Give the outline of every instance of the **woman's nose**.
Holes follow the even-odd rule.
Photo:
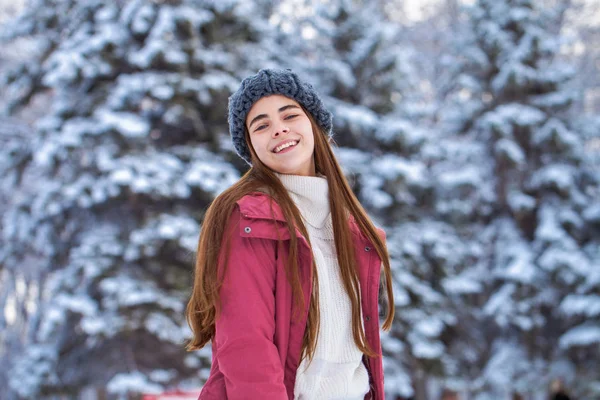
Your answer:
[[[289,128],[286,126],[282,124],[281,123],[274,131],[274,136],[276,137],[280,135],[282,133],[289,133]]]

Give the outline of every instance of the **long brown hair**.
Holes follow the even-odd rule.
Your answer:
[[[219,249],[226,249],[223,266],[227,265],[229,253],[227,237],[223,237],[228,221],[237,201],[248,194],[268,187],[271,198],[280,206],[286,221],[290,236],[286,275],[292,289],[296,315],[300,316],[305,307],[298,266],[298,241],[294,230],[297,226],[310,245],[310,240],[299,211],[281,182],[273,172],[260,161],[252,146],[247,128],[244,134],[251,154],[252,167],[234,184],[215,198],[205,213],[197,251],[193,289],[186,311],[186,318],[194,335],[185,348],[189,351],[201,349],[215,336],[215,322],[219,312],[219,292],[224,274],[217,274]],[[387,315],[382,327],[386,332],[391,329],[395,311],[392,287],[391,269],[386,244],[379,236],[366,212],[352,191],[336,159],[326,134],[306,109],[302,107],[311,122],[314,135],[315,172],[325,175],[328,181],[329,198],[337,257],[345,290],[351,300],[353,337],[358,348],[369,357],[374,357],[378,354],[368,345],[360,319],[360,289],[353,242],[348,222],[348,213],[353,215],[362,233],[372,244],[384,264],[380,280],[385,276],[385,291],[387,295]],[[318,276],[313,256],[312,270],[313,274],[312,288],[307,324],[303,340],[301,360],[308,356],[311,362],[316,348],[319,323]]]

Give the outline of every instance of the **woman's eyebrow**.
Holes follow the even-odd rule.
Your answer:
[[[267,114],[261,114],[252,119],[252,120],[249,125],[249,129],[251,128],[254,123],[258,121],[269,117],[268,116]],[[293,104],[289,104],[289,105],[282,106],[282,107],[278,109],[279,114],[280,113],[288,109],[293,108],[299,108],[298,106]]]

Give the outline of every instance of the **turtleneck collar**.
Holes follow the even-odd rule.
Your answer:
[[[275,173],[289,193],[292,199],[298,208],[306,222],[319,230],[324,227],[330,215],[328,181],[324,175],[314,176],[289,175],[285,174]]]

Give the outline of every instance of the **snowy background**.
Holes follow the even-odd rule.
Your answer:
[[[600,399],[600,1],[578,0],[433,0],[427,1],[267,0],[19,0],[0,3],[0,399],[137,399],[142,394],[173,390],[198,391],[209,374],[211,347],[187,354],[183,346],[190,333],[183,314],[191,288],[196,246],[203,214],[211,200],[243,174],[248,166],[233,153],[226,121],[227,98],[244,77],[266,67],[292,68],[317,88],[333,113],[337,153],[357,195],[377,224],[386,229],[395,282],[396,318],[392,331],[382,335],[387,399],[413,397],[417,400],[438,399],[442,388],[458,391],[464,400],[506,399],[518,392],[527,400],[545,399],[551,379],[561,378],[575,399]]]

